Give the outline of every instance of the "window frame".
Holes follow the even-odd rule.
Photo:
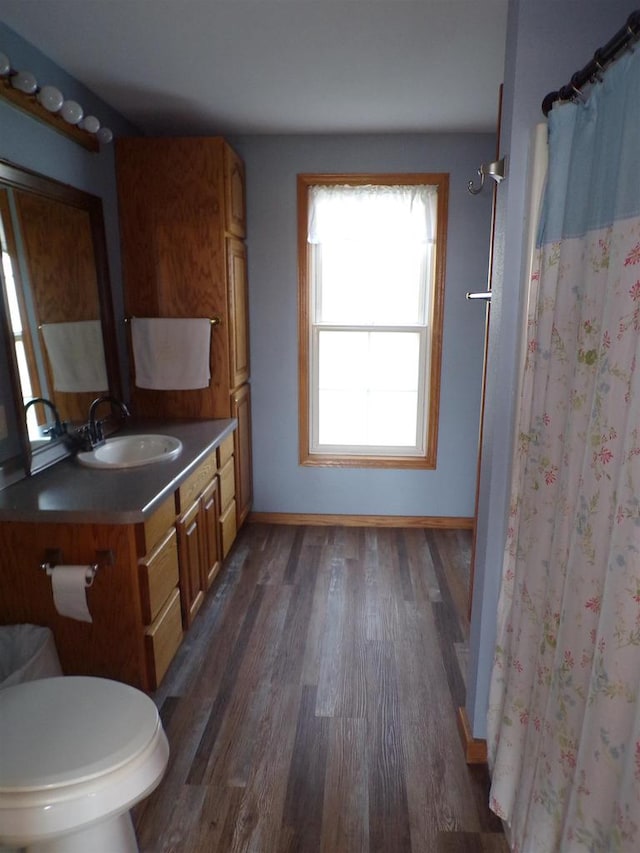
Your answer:
[[[304,173],[297,176],[298,246],[298,330],[299,382],[299,461],[302,466],[381,468],[413,468],[436,469],[441,374],[448,205],[449,173],[386,173],[346,174]],[[427,307],[427,356],[429,360],[427,378],[428,409],[424,418],[424,455],[373,455],[341,453],[318,453],[311,450],[310,413],[312,378],[311,352],[313,283],[310,272],[310,247],[307,239],[309,187],[316,185],[391,186],[423,184],[437,187],[437,224],[433,287]]]

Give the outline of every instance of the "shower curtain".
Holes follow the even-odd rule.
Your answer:
[[[583,102],[556,104],[549,116],[549,168],[531,280],[517,430],[514,442],[510,514],[498,612],[498,635],[490,691],[488,723],[489,764],[492,775],[491,807],[507,823],[512,850],[521,853],[640,851],[640,377],[637,364],[640,347],[640,49],[617,60]]]

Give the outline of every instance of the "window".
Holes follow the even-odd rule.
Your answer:
[[[8,311],[8,319],[12,334],[21,389],[24,403],[36,396],[40,396],[39,388],[32,388],[29,366],[34,360],[33,347],[28,327],[25,321],[26,313],[23,296],[15,280],[14,265],[11,252],[15,255],[15,240],[11,226],[10,211],[7,193],[3,191],[0,195],[0,252],[2,271],[0,278],[0,287],[4,281],[4,289]],[[46,418],[40,406],[32,406],[27,413],[27,424],[30,440],[42,437],[39,423],[46,423]]]
[[[439,174],[413,174],[409,175],[298,175],[299,248],[300,458],[301,464],[435,468],[441,351],[448,175]]]

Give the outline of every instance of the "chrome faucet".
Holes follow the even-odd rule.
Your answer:
[[[101,421],[96,420],[96,411],[101,404],[108,402],[120,410],[120,414],[123,419],[130,416],[130,412],[127,406],[117,398],[112,396],[102,396],[93,400],[90,406],[87,427],[88,435],[92,448],[104,442],[104,436]]]
[[[25,419],[29,408],[33,405],[42,404],[50,408],[54,416],[55,420],[54,426],[42,428],[43,435],[47,435],[52,438],[56,438],[62,435],[66,432],[66,428],[61,421],[58,411],[54,403],[49,399],[42,397],[36,397],[28,401],[24,406]]]

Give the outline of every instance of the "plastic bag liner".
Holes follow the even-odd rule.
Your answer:
[[[48,677],[61,676],[62,672],[52,632],[49,628],[28,624],[0,626],[0,689],[24,682]]]

